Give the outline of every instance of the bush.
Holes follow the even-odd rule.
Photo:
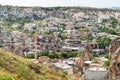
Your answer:
[[[102,32],[104,32],[112,34],[116,34],[116,31],[113,29],[112,29],[105,27],[99,27],[99,30]]]
[[[20,65],[17,71],[17,76],[19,80],[35,80],[35,77],[33,71],[30,72],[30,68],[28,67],[24,64],[20,64]]]
[[[93,62],[94,63],[99,63],[98,60],[94,59]]]
[[[0,80],[14,80],[12,78],[4,75],[2,76],[0,76]]]
[[[71,52],[69,56],[70,57],[76,57],[78,54],[78,52]]]
[[[49,52],[42,52],[42,56],[48,56],[49,54]]]
[[[62,56],[60,55],[57,57],[60,59],[62,59]]]
[[[35,58],[34,53],[32,54],[28,54],[27,53],[26,58],[31,59]]]
[[[104,49],[102,48],[106,48],[105,47],[110,45],[111,39],[107,38],[98,37],[98,39],[97,39],[99,43],[99,48]]]
[[[65,75],[69,74],[65,71],[63,70],[62,70],[62,74]]]
[[[63,40],[67,39],[67,36],[65,35],[61,35],[61,39]]]
[[[53,58],[57,58],[57,57],[54,53],[50,53],[49,52],[48,57]]]
[[[62,56],[64,58],[68,58],[68,56],[67,52],[63,52],[59,55]]]
[[[109,58],[109,54],[107,53],[106,52],[105,58]]]
[[[110,61],[105,61],[103,65],[104,67],[108,67],[110,65]]]
[[[93,52],[93,56],[95,57],[99,57],[99,55],[95,52]]]

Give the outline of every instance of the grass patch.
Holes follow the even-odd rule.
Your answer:
[[[0,49],[0,57],[1,55],[0,62],[0,80],[67,80],[67,77],[62,75],[62,73],[56,72],[57,71],[51,69],[44,66],[43,66],[33,63],[27,59],[25,59],[21,57],[13,55],[11,52],[5,51]]]

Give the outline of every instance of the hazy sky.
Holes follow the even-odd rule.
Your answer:
[[[0,0],[0,4],[3,5],[7,5],[22,6],[37,6],[44,7],[59,6],[76,6],[91,7],[103,8],[116,7],[120,7],[120,0]]]

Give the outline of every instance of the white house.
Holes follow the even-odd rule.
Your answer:
[[[55,68],[59,70],[63,70],[67,72],[69,74],[73,74],[73,67],[65,63],[56,62],[58,63],[54,63]]]

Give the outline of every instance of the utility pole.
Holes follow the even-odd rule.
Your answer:
[[[37,35],[35,30],[34,37],[34,54],[36,60],[37,58]]]

